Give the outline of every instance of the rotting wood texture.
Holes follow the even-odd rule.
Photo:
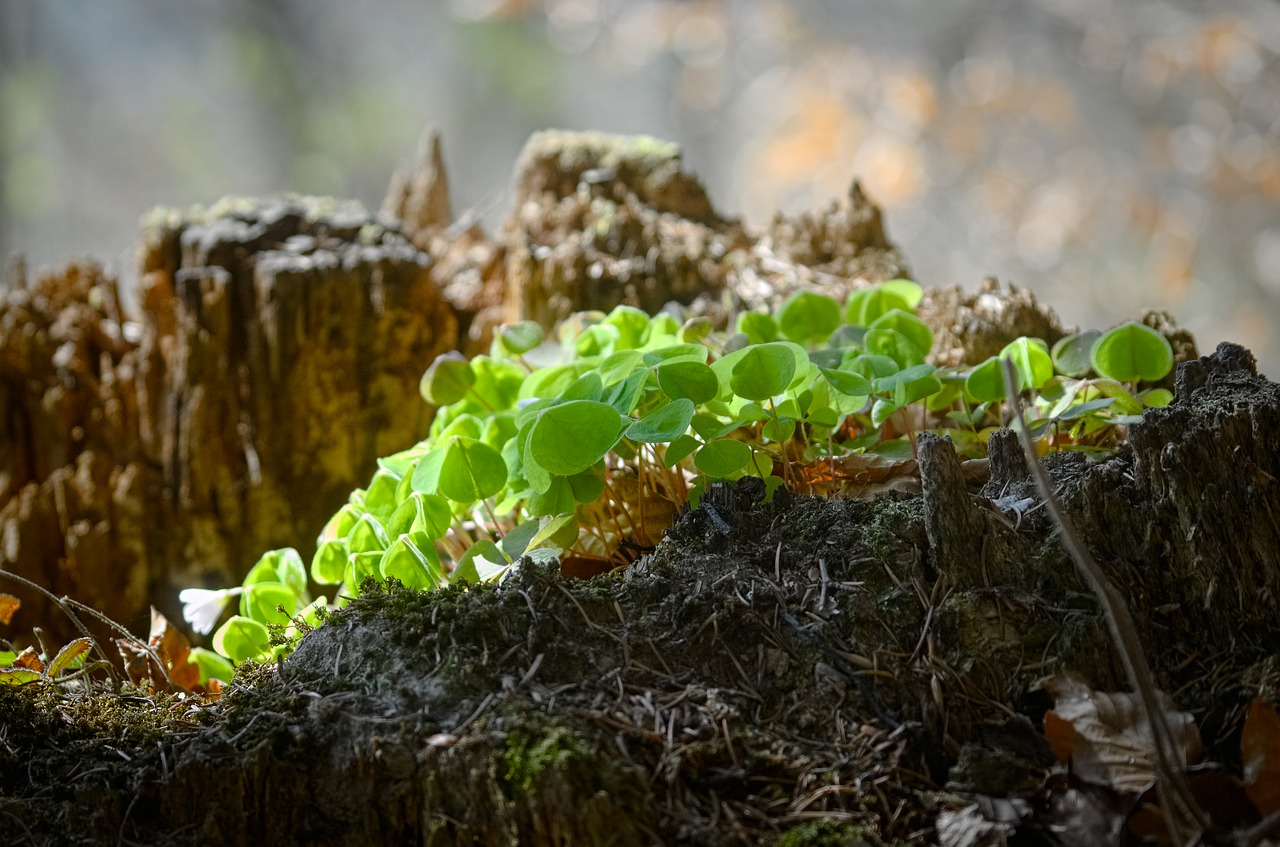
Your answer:
[[[235,583],[262,552],[280,546],[308,547],[329,515],[370,472],[376,458],[424,436],[429,417],[416,392],[423,362],[456,345],[454,315],[431,276],[429,258],[355,208],[284,198],[273,201],[237,201],[198,216],[158,210],[143,230],[141,310],[132,318],[123,311],[116,282],[91,265],[80,265],[12,287],[0,305],[5,351],[0,370],[5,413],[0,439],[10,460],[0,490],[0,519],[5,567],[60,594],[67,594],[128,625],[136,625],[152,601],[175,613],[173,597],[179,586]],[[17,626],[40,622],[58,635],[70,630],[36,598],[22,593],[26,606]]]

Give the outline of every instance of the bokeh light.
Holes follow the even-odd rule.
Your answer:
[[[819,208],[844,195],[854,177],[885,210],[888,228],[923,284],[972,286],[988,274],[1034,289],[1071,323],[1106,327],[1150,306],[1170,309],[1208,347],[1227,337],[1250,346],[1274,377],[1280,357],[1274,330],[1280,306],[1280,10],[1252,0],[1204,4],[1185,0],[993,3],[868,0],[454,0],[444,3],[341,4],[320,0],[211,3],[179,10],[157,0],[44,4],[0,0],[0,252],[22,251],[36,267],[87,254],[114,260],[127,275],[138,216],[152,205],[209,202],[226,193],[261,194],[284,189],[351,196],[376,209],[393,168],[411,154],[424,125],[442,130],[456,208],[474,210],[492,226],[505,208],[514,158],[531,131],[551,126],[655,134],[680,142],[720,209],[762,226],[773,212]]]

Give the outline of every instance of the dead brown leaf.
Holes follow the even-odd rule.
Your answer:
[[[27,647],[14,659],[12,666],[16,668],[20,668],[40,673],[44,672],[45,666],[38,654],[32,647]]]
[[[1111,788],[1121,794],[1137,795],[1155,782],[1155,770],[1152,760],[1154,745],[1151,728],[1134,695],[1121,692],[1096,692],[1078,673],[1066,672],[1050,679],[1043,687],[1055,700],[1055,709],[1046,716],[1045,729],[1047,738],[1056,755],[1069,762],[1076,777],[1086,782]],[[1179,758],[1184,767],[1195,763],[1203,751],[1198,732],[1191,714],[1177,711],[1171,698],[1159,691],[1157,705],[1171,729]]]
[[[904,460],[864,453],[822,458],[800,465],[797,469],[802,481],[802,489],[818,495],[837,495],[850,498],[867,498],[883,491],[892,490],[920,492],[919,468],[916,460]]]
[[[138,644],[121,639],[117,640],[127,676],[136,684],[148,683],[155,688],[166,690],[173,688],[191,691],[199,688],[199,668],[189,662],[190,644],[186,636],[153,607],[151,627],[147,645],[163,664],[168,677],[158,668],[152,656]]]
[[[0,624],[8,625],[11,621],[13,616],[20,607],[21,603],[19,599],[12,595],[0,593]]]
[[[1280,810],[1280,719],[1274,705],[1258,697],[1250,705],[1243,728],[1241,743],[1244,781],[1247,795],[1264,817]]]

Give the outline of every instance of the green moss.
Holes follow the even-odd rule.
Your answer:
[[[563,781],[574,784],[587,797],[599,788],[599,780],[592,763],[594,759],[589,748],[568,730],[562,727],[554,727],[534,738],[524,731],[515,731],[508,736],[504,760],[505,768],[504,781],[511,795],[536,791],[548,772],[556,773]]]
[[[682,155],[678,144],[646,135],[617,135],[604,133],[549,130],[534,134],[526,148],[525,157],[559,159],[563,167],[570,169],[576,167],[634,168],[638,173],[646,173],[665,164],[678,162]]]
[[[281,201],[297,207],[307,221],[312,222],[338,217],[347,217],[363,220],[371,218],[365,206],[358,201],[327,196],[315,196],[287,192],[276,195],[263,197],[252,197],[233,195],[224,196],[210,205],[196,204],[183,209],[170,206],[156,206],[144,213],[139,222],[144,233],[153,233],[188,225],[202,225],[224,217],[251,217],[258,209]],[[380,225],[370,224],[373,228],[359,234],[370,243],[377,243],[385,231]]]
[[[122,749],[150,750],[177,732],[187,731],[209,719],[209,709],[196,700],[184,700],[176,695],[125,688],[123,693],[69,694],[60,687],[41,682],[23,686],[0,686],[0,726],[4,727],[4,745],[0,745],[0,794],[28,790],[28,766],[38,757],[43,768],[57,769],[61,762],[75,762],[102,757],[112,768],[128,768],[114,751]]]
[[[786,831],[776,842],[777,847],[867,847],[875,842],[867,838],[864,828],[846,824],[836,824],[821,821],[803,824]]]

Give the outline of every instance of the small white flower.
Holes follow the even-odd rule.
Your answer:
[[[241,588],[214,590],[191,588],[182,590],[179,595],[179,599],[183,604],[183,617],[192,627],[197,634],[208,634],[213,629],[231,597],[241,594]]]

